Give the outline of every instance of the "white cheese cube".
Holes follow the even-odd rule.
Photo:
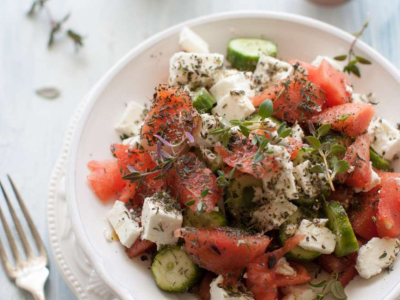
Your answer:
[[[243,119],[251,115],[255,110],[255,109],[250,99],[246,96],[239,94],[238,95],[234,94],[228,94],[217,102],[217,106],[212,109],[212,114],[217,115],[221,117],[225,116],[227,121],[235,119],[239,119],[237,120]]]
[[[318,67],[319,67],[323,60],[326,60],[331,66],[339,71],[343,71],[343,68],[345,64],[344,62],[337,61],[330,57],[326,56],[317,56],[311,63],[313,66]]]
[[[250,83],[246,78],[243,72],[230,76],[218,81],[210,90],[210,92],[217,101],[219,101],[226,96],[232,94],[240,94],[245,96],[250,97],[254,96],[254,92],[251,89]]]
[[[353,93],[352,96],[353,103],[364,103],[375,104],[377,103],[375,97],[372,93],[368,94]]]
[[[144,112],[145,109],[144,106],[136,102],[133,101],[128,103],[122,116],[119,122],[115,125],[115,129],[120,133],[130,136],[135,136],[140,134],[140,129],[145,119]]]
[[[204,53],[209,53],[209,46],[207,42],[206,42],[198,35],[190,29],[188,27],[184,27],[181,31],[179,37],[179,43],[183,49],[187,52]]]
[[[268,150],[266,155],[270,155],[274,159],[277,164],[278,168],[276,170],[269,172],[266,176],[262,178],[265,196],[268,199],[285,200],[289,200],[298,199],[298,193],[294,175],[293,174],[293,164],[290,158],[290,154],[288,152],[284,147],[276,145],[269,145]]]
[[[192,53],[178,52],[173,55],[170,60],[169,83],[172,85],[206,86],[214,84],[214,76],[216,75],[216,71],[223,67],[224,56],[222,54],[212,53],[209,54],[205,53]]]
[[[258,86],[264,86],[272,84],[287,78],[293,74],[294,70],[292,66],[288,63],[280,60],[273,57],[262,54],[259,59],[255,70],[253,76],[254,83]]]
[[[399,239],[393,238],[373,238],[366,244],[362,246],[359,250],[357,259],[356,264],[356,268],[360,276],[367,279],[380,273],[385,269],[390,267],[396,259],[396,255],[399,251],[400,243]]]
[[[251,293],[247,292],[248,293],[244,293],[237,291],[231,291],[224,288],[222,284],[224,279],[222,275],[220,275],[212,281],[210,285],[210,290],[211,300],[254,300],[254,299]]]
[[[332,253],[335,249],[336,243],[336,236],[328,228],[324,227],[328,220],[329,219],[316,219],[312,222],[304,219],[301,222],[299,227],[296,231],[295,235],[305,235],[305,239],[302,240],[299,244],[299,246],[306,250],[315,251],[319,252],[323,254],[328,254]]]
[[[251,223],[252,222],[258,229],[266,232],[275,229],[277,229],[299,208],[287,200],[275,200],[271,201],[257,209],[253,214]]]
[[[374,118],[369,126],[368,131],[371,141],[371,146],[379,155],[383,156],[383,157],[391,162],[400,151],[400,132],[387,121],[381,118]]]
[[[290,265],[287,261],[285,257],[281,257],[283,258],[279,259],[276,265],[275,273],[288,276],[295,276],[297,273]]]
[[[171,245],[176,244],[178,238],[174,237],[174,231],[182,227],[182,214],[179,208],[179,204],[168,194],[164,192],[159,192],[150,197],[146,198],[143,205],[141,222],[142,220],[143,233],[142,238],[157,243],[157,245]]]
[[[108,220],[116,233],[122,245],[129,248],[134,243],[141,233],[141,229],[138,223],[132,220],[131,216],[124,203],[120,201],[116,201],[112,209],[108,212],[107,216]]]
[[[305,136],[303,129],[301,128],[299,124],[298,125],[297,123],[292,126],[291,136],[295,139],[300,142],[302,142]]]
[[[313,173],[309,172],[312,166],[311,161],[307,160],[293,168],[293,172],[294,176],[299,187],[300,187],[303,194],[311,198],[318,196],[320,192],[320,185],[321,181],[318,176],[318,174]]]
[[[198,127],[194,129],[193,134],[194,141],[193,146],[198,147],[214,147],[217,142],[219,138],[217,135],[213,135],[209,134],[210,131],[222,126],[220,119],[220,117],[208,114],[200,114],[201,121],[198,123]]]
[[[354,190],[356,193],[363,192],[367,192],[369,191],[381,183],[381,180],[379,176],[374,170],[372,166],[372,162],[370,162],[371,177],[369,185],[363,188],[354,188]]]

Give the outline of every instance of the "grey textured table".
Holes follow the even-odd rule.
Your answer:
[[[46,218],[46,197],[49,177],[60,150],[65,129],[72,114],[78,103],[93,84],[116,62],[128,51],[151,35],[179,22],[211,13],[244,9],[284,11],[311,17],[324,21],[351,32],[359,31],[369,11],[371,19],[369,28],[362,38],[397,66],[400,66],[399,50],[400,46],[400,0],[352,0],[341,6],[329,7],[319,6],[304,0],[157,0],[79,0],[49,1],[48,5],[56,19],[60,19],[68,12],[73,13],[65,28],[72,28],[86,36],[84,48],[76,54],[71,43],[60,36],[59,40],[51,50],[47,50],[46,45],[49,32],[49,26],[45,13],[31,19],[26,18],[26,13],[33,0],[0,0],[0,179],[4,181],[6,172],[11,173],[18,184],[42,236],[48,245]],[[52,260],[50,266],[50,277],[46,287],[48,299],[71,299],[75,298],[65,283]],[[4,272],[0,269],[0,299],[32,299],[29,295],[18,290],[7,278]],[[62,94],[59,99],[52,101],[44,100],[36,96],[33,91],[44,86],[54,86],[59,88]],[[4,240],[4,234],[0,225],[0,233]],[[0,198],[0,205],[4,207],[4,201]]]

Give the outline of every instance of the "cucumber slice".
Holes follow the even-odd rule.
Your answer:
[[[297,211],[292,214],[284,224],[282,224],[279,230],[279,237],[282,244],[284,246],[286,241],[290,236],[286,233],[287,227],[294,224],[298,225],[301,221],[301,220],[305,218],[306,212],[302,209],[300,207]],[[319,252],[306,250],[298,246],[294,248],[286,254],[287,258],[298,261],[311,261],[321,255]]]
[[[193,106],[201,113],[205,113],[210,112],[215,103],[217,102],[215,98],[203,87],[194,92],[191,96],[193,102]]]
[[[228,44],[227,55],[227,59],[235,69],[243,70],[254,71],[255,69],[261,53],[271,56],[276,56],[277,52],[277,45],[273,42],[269,40],[264,39],[250,38],[235,38],[230,40]]]
[[[225,216],[222,212],[203,213],[200,215],[195,212],[194,212],[188,208],[186,208],[183,217],[183,227],[208,228],[210,227],[215,228],[226,226],[227,222]]]
[[[336,235],[337,241],[336,247],[334,252],[335,256],[340,257],[359,251],[359,246],[350,222],[347,215],[345,210],[339,202],[335,201],[329,201],[325,207],[325,211],[329,220],[328,224],[328,228]]]
[[[254,206],[254,204],[252,201],[254,197],[254,187],[258,187],[262,188],[262,180],[256,178],[250,175],[245,174],[231,181],[231,185],[229,190],[228,188],[228,196],[230,199],[226,204],[226,208],[229,215],[234,225],[246,224],[250,217],[250,212]]]
[[[373,167],[374,167],[380,170],[384,170],[386,171],[390,170],[391,166],[390,162],[389,162],[382,157],[378,154],[371,148],[370,149],[370,160],[372,163]]]
[[[200,276],[200,269],[179,246],[165,248],[157,254],[151,266],[153,277],[158,287],[163,290],[169,292],[185,292],[197,282]]]

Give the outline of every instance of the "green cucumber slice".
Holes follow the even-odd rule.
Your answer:
[[[192,95],[193,106],[201,113],[205,113],[210,112],[215,103],[217,102],[215,98],[203,87],[194,92]]]
[[[389,162],[382,157],[378,154],[371,148],[370,149],[370,160],[372,163],[373,167],[374,167],[380,170],[384,170],[386,171],[390,170],[391,166],[390,162]]]
[[[201,273],[199,268],[179,246],[165,248],[156,255],[151,266],[153,277],[158,287],[163,290],[169,292],[185,292],[197,282]]]
[[[325,207],[325,211],[329,220],[328,224],[328,228],[336,235],[337,240],[336,247],[334,252],[335,256],[340,257],[359,251],[359,245],[345,210],[339,202],[335,201],[329,201]]]
[[[305,213],[300,207],[297,211],[292,214],[284,224],[282,224],[279,230],[279,237],[282,244],[284,246],[286,241],[290,236],[286,233],[287,227],[294,224],[296,225],[300,224],[301,220],[305,218]],[[311,261],[321,255],[321,253],[314,251],[310,251],[302,248],[298,246],[295,247],[285,255],[287,258],[298,261]]]
[[[216,228],[226,226],[227,223],[225,215],[221,212],[220,211],[216,212],[207,213],[203,213],[200,215],[188,208],[186,208],[183,217],[183,227],[207,228],[211,227]]]
[[[242,70],[254,71],[260,56],[263,53],[270,56],[276,56],[277,52],[277,45],[273,42],[269,40],[264,39],[252,38],[234,38],[229,41],[228,45],[227,54],[227,59],[231,64],[235,68]]]

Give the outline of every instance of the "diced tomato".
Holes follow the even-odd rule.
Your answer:
[[[400,185],[398,179],[392,178],[388,178],[383,184],[379,194],[379,200],[376,219],[377,230],[380,237],[388,237],[395,238],[399,237],[400,233]]]
[[[142,138],[147,140],[148,145],[151,146],[157,142],[157,138],[153,135],[158,135],[163,137],[169,142],[173,144],[180,142],[184,137],[184,132],[186,131],[192,133],[193,129],[197,127],[196,120],[196,112],[193,108],[192,101],[187,91],[180,87],[171,87],[167,85],[160,85],[156,88],[156,92],[152,101],[152,105],[143,125],[141,135]]]
[[[351,137],[355,137],[362,134],[367,130],[372,119],[375,113],[374,105],[363,103],[347,103],[345,104],[327,108],[319,114],[311,118],[312,122],[320,124],[331,124],[331,129],[337,131],[341,132],[346,135]]]
[[[355,169],[350,173],[346,173],[347,177],[345,181],[348,186],[354,187],[363,190],[370,190],[372,182],[372,170],[370,162],[370,138],[368,134],[365,134],[358,137],[357,138],[352,145],[349,146],[344,157],[344,160],[348,161],[350,166]]]
[[[215,146],[214,150],[223,157],[223,161],[229,166],[233,168],[234,166],[240,172],[247,173],[252,175],[257,178],[261,178],[270,172],[279,168],[280,161],[279,159],[269,155],[265,155],[264,159],[258,162],[254,162],[253,159],[258,149],[258,147],[251,142],[253,137],[251,134],[248,139],[243,136],[238,135],[234,138],[237,139],[231,143],[232,145],[231,150],[229,150],[223,146]],[[292,160],[296,157],[298,152],[301,147],[302,143],[292,138],[287,139],[289,145],[285,148],[289,153]]]
[[[229,166],[225,166],[221,168],[222,172],[223,170],[225,174],[227,176],[229,176],[231,172],[233,169],[234,168]],[[232,178],[238,178],[244,174],[240,171],[235,169],[234,173],[233,174]]]
[[[378,236],[377,228],[374,221],[376,217],[376,211],[378,203],[378,190],[374,189],[374,190],[367,193],[360,193],[356,199],[355,197],[355,202],[352,206],[352,209],[349,213],[349,218],[355,233],[365,239],[369,240],[373,238]]]
[[[275,272],[276,262],[297,245],[305,236],[295,236],[286,240],[285,246],[272,252],[259,256],[248,265],[246,273],[247,275],[246,284],[250,291],[254,296],[256,300],[274,300],[278,299],[278,292],[277,277]],[[304,283],[310,280],[308,273],[306,275],[302,269],[301,274],[302,277],[293,281]],[[280,284],[286,283],[289,281],[281,279]],[[299,280],[303,278],[305,280]]]
[[[354,189],[345,185],[335,185],[335,191],[331,191],[330,195],[326,198],[328,202],[333,201],[338,201],[345,209],[346,210],[348,209],[351,202],[355,193]]]
[[[211,212],[216,206],[222,195],[221,189],[216,185],[216,177],[211,170],[206,167],[203,162],[198,159],[194,153],[188,153],[188,154],[181,156],[176,163],[174,168],[168,173],[168,183],[172,193],[172,195],[178,199],[183,207],[189,202],[194,201],[194,204],[189,206],[190,210],[197,211],[198,209],[198,204],[203,202],[203,209],[207,212]],[[207,194],[202,198],[201,193],[207,190]]]
[[[351,99],[351,92],[345,87],[351,85],[350,81],[346,75],[346,74],[337,70],[333,67],[325,60],[323,60],[320,65],[315,75],[313,75],[310,79],[313,83],[318,85],[321,89],[325,91],[327,100],[326,105],[329,106],[334,106],[349,103]]]
[[[242,231],[230,228],[203,229],[184,228],[177,231],[174,235],[184,238],[185,244],[183,248],[191,257],[195,263],[204,268],[217,274],[223,275],[228,282],[235,282],[247,265],[261,255],[263,255],[270,242],[268,237],[260,234],[254,235],[250,235]]]
[[[307,71],[308,77],[308,79],[312,82],[314,82],[316,75],[317,77],[318,68],[313,65],[299,60],[293,59],[288,61],[289,64],[294,65],[298,62],[300,66]]]
[[[351,280],[353,280],[358,273],[357,269],[355,268],[355,264],[353,264],[348,268],[343,272],[344,273],[339,274],[338,279],[339,283],[340,281],[342,285],[344,287],[346,287]]]
[[[308,272],[301,264],[293,262],[290,262],[290,266],[296,271],[296,275],[292,275],[292,276],[289,275],[275,274],[276,279],[276,285],[277,287],[281,287],[301,284],[309,282],[312,278],[309,274]]]
[[[100,200],[104,202],[111,200],[116,198],[119,192],[123,189],[126,183],[123,179],[122,181],[120,170],[117,163],[114,159],[99,161],[91,161],[88,163],[88,167],[92,172],[86,177],[92,189]]]
[[[155,248],[156,244],[152,242],[147,240],[143,240],[139,237],[135,242],[130,248],[126,248],[126,252],[129,258],[131,259],[137,257],[147,251],[149,251]]]
[[[254,97],[252,101],[255,106],[259,106],[264,100],[269,99],[273,101],[274,110],[274,114],[277,118],[282,119],[290,123],[301,122],[307,121],[310,117],[319,112],[321,112],[326,100],[325,95],[318,85],[316,85],[307,80],[302,76],[292,76],[288,79],[285,79],[279,83],[272,86],[261,94]]]
[[[199,299],[200,300],[211,300],[210,287],[210,285],[214,278],[216,278],[216,276],[215,274],[211,272],[207,272],[202,279],[200,283],[197,295]]]

